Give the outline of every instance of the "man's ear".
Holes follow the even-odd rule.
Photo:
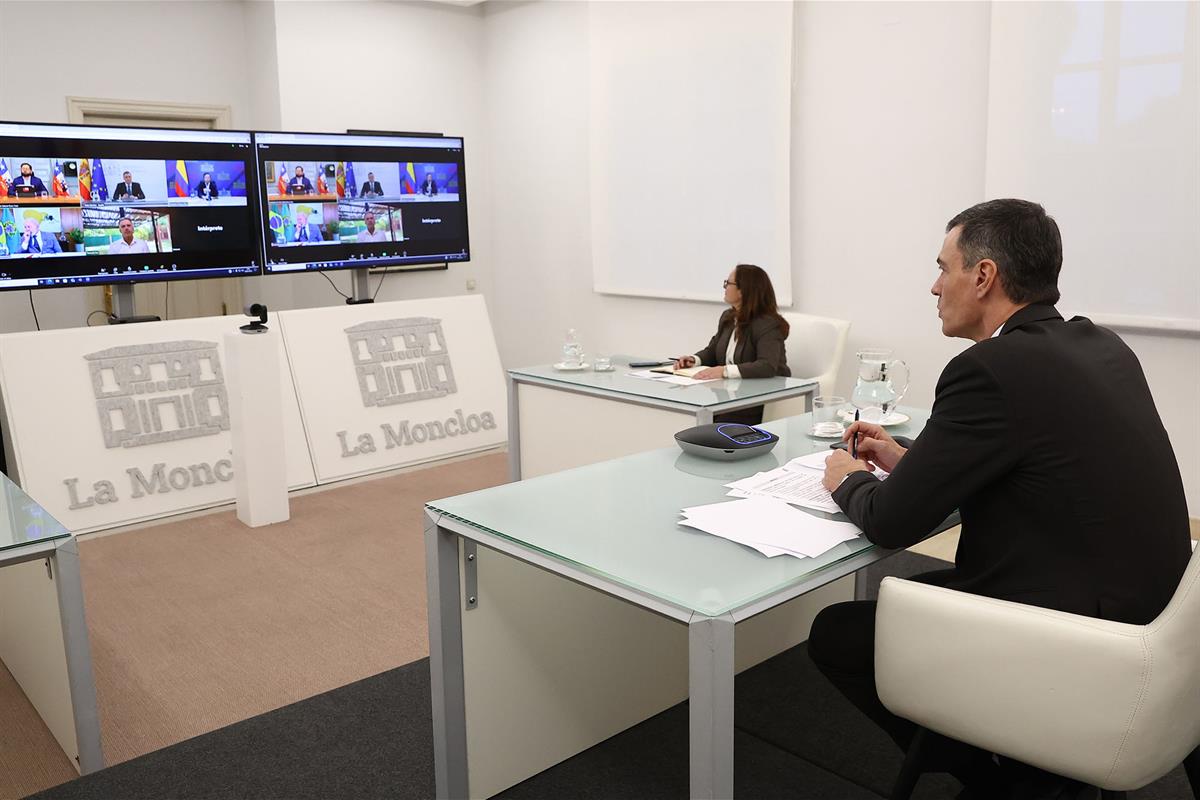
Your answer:
[[[975,282],[977,297],[983,299],[994,289],[999,289],[998,265],[991,259],[983,259],[976,266]]]

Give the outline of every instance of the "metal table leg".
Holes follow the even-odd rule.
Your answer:
[[[521,481],[520,427],[519,402],[519,390],[518,383],[511,375],[507,375],[508,422],[508,461],[510,481]]]
[[[60,540],[52,556],[61,625],[67,662],[67,669],[81,773],[86,774],[104,768],[95,686],[90,647],[85,617],[79,563],[78,546],[74,536]]]
[[[733,798],[734,696],[734,621],[732,616],[710,617],[695,615],[689,625],[689,663],[690,797],[697,799]]]
[[[439,527],[436,519],[427,512],[425,530],[432,710],[435,765],[435,793],[438,800],[448,800],[468,797],[468,764],[467,759],[462,617],[458,560],[458,536]]]

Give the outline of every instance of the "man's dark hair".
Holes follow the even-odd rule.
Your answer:
[[[1057,283],[1062,263],[1062,246],[1060,232],[1056,222],[1039,204],[1019,199],[997,199],[978,204],[958,214],[946,224],[946,232],[962,225],[957,244],[968,268],[987,258],[997,263],[1000,283],[1005,294],[1015,303],[1056,303],[1060,297]]]
[[[32,165],[28,162],[23,162],[18,166],[21,167],[29,166],[31,171],[32,171]]]

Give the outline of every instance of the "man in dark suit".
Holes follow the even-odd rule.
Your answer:
[[[372,172],[369,172],[366,181],[360,188],[359,197],[381,197],[383,193],[380,183],[375,178]]]
[[[139,200],[145,200],[145,195],[139,183],[132,180],[132,174],[128,171],[123,172],[123,182],[116,185],[112,197],[113,201],[128,197]]]
[[[195,194],[198,197],[205,200],[211,200],[219,196],[219,192],[216,185],[212,180],[211,173],[205,171],[201,183],[197,186]]]
[[[32,165],[26,162],[20,165],[20,175],[9,185],[7,194],[11,197],[22,196],[47,196],[48,192],[43,182],[33,172]]]
[[[436,181],[432,173],[427,173],[421,187],[421,192],[427,196],[436,196],[438,193],[438,189]]]
[[[312,193],[312,185],[308,178],[304,176],[304,168],[300,166],[295,167],[294,176],[287,185],[287,194],[308,194]]]
[[[837,503],[873,543],[900,549],[920,541],[957,508],[963,525],[953,568],[917,577],[922,581],[962,591],[1104,619],[1144,625],[1160,613],[1175,590],[1190,556],[1188,516],[1178,464],[1136,356],[1116,334],[1079,316],[1065,322],[1054,307],[1063,252],[1058,227],[1039,205],[1019,200],[995,200],[970,208],[949,221],[933,287],[944,334],[976,342],[948,363],[938,382],[931,417],[917,441],[906,451],[879,426],[855,422],[846,438],[858,437],[858,461],[838,450],[828,459],[824,482]],[[876,695],[873,670],[874,602],[861,601],[830,606],[814,620],[808,649],[814,661],[839,689],[904,748],[912,737],[914,725],[887,712]],[[971,796],[1059,797],[1068,781],[1007,760],[997,767],[990,755],[947,739],[938,739],[935,764],[960,776],[973,792],[980,785],[1002,788]],[[884,482],[870,471],[876,467],[892,472]]]
[[[40,222],[32,217],[28,217],[23,221],[24,233],[20,240],[16,254],[29,257],[62,253],[61,247],[53,233],[40,232]]]

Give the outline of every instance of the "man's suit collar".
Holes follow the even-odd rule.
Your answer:
[[[1026,324],[1051,320],[1062,320],[1063,318],[1053,305],[1035,303],[1020,308],[1009,317],[1002,327],[1000,335],[1006,334]]]

